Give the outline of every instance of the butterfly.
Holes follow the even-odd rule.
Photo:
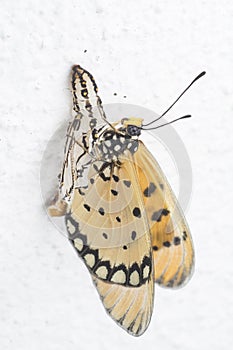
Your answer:
[[[149,325],[153,309],[155,282],[163,287],[174,288],[184,285],[192,274],[194,263],[194,252],[192,240],[187,223],[168,182],[159,165],[139,137],[143,128],[143,120],[139,118],[123,118],[119,122],[110,123],[106,117],[94,78],[90,73],[78,65],[72,66],[71,79],[73,98],[73,119],[68,126],[64,154],[64,160],[59,180],[59,191],[48,210],[51,216],[64,216],[69,240],[89,271],[107,313],[125,330],[133,336],[141,336]]]

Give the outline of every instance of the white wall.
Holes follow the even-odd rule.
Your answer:
[[[1,86],[0,121],[0,184],[1,188],[0,285],[1,310],[0,315],[0,337],[1,349],[67,349],[140,349],[144,348],[189,350],[203,349],[207,350],[230,349],[232,345],[233,292],[232,265],[233,247],[232,218],[232,140],[233,110],[232,64],[233,60],[232,41],[233,4],[231,0],[215,1],[150,0],[106,1],[59,1],[2,1],[0,15],[0,82]],[[48,141],[61,122],[69,118],[71,102],[68,81],[70,66],[77,62],[94,74],[98,83],[101,97],[105,103],[122,102],[137,104],[161,113],[193,77],[204,69],[208,74],[181,100],[167,118],[191,113],[195,118],[176,125],[176,129],[185,144],[192,163],[194,179],[193,196],[187,217],[192,230],[196,251],[196,269],[194,277],[184,289],[173,291],[156,288],[155,309],[150,327],[142,337],[135,339],[116,326],[105,313],[85,268],[63,236],[59,234],[48,218],[42,206],[39,177],[41,157]]]

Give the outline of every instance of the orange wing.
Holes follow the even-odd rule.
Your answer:
[[[154,265],[154,278],[155,282],[162,286],[174,288],[185,284],[192,274],[194,263],[194,251],[190,232],[181,209],[164,174],[155,159],[146,148],[142,142],[140,142],[139,150],[134,154],[134,159],[138,169],[138,176],[142,193],[151,233]]]

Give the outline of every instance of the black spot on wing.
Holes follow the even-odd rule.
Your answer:
[[[99,211],[99,214],[103,216],[105,213],[104,209],[102,208],[103,207],[99,208],[98,213]]]
[[[99,169],[96,164],[93,164],[93,167],[96,172],[99,172]]]
[[[140,208],[136,207],[133,209],[133,215],[138,218],[142,217],[141,216],[141,213]]]
[[[131,181],[127,180],[125,180],[122,182],[126,185],[125,186],[129,188],[131,185]]]
[[[151,182],[147,188],[145,189],[143,193],[145,197],[150,197],[152,194],[153,193],[155,192],[156,188],[155,184]]]
[[[187,237],[188,237],[186,231],[184,231],[183,234],[183,240],[186,241]]]
[[[117,191],[113,189],[111,189],[111,193],[115,196],[119,195],[118,194],[118,191]]]
[[[135,240],[136,236],[136,231],[132,231],[131,235],[131,239],[134,240]]]
[[[89,205],[87,204],[85,204],[83,205],[85,209],[86,209],[89,213],[91,209]]]
[[[113,174],[112,176],[114,181],[117,182],[119,182],[119,177],[117,175]]]
[[[181,241],[180,237],[176,236],[175,236],[173,241],[174,243],[174,245],[178,245],[182,242]]]
[[[157,211],[152,214],[151,220],[154,221],[160,222],[162,218],[162,216],[167,216],[170,212],[169,210],[165,209],[161,209]]]

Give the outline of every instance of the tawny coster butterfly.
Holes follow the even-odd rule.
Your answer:
[[[120,122],[110,123],[106,118],[94,78],[91,74],[76,64],[72,67],[71,80],[72,85],[74,118],[68,127],[64,155],[64,161],[59,179],[59,192],[48,210],[51,216],[64,216],[70,242],[86,265],[90,273],[107,313],[124,329],[130,334],[136,336],[142,335],[149,325],[153,309],[154,293],[154,283],[171,288],[179,287],[185,284],[192,274],[194,263],[194,253],[191,235],[183,214],[167,181],[157,162],[139,138],[141,130],[155,121],[143,125],[143,120],[138,118],[122,118]],[[206,73],[202,72],[188,87],[159,119],[164,115],[193,83]]]

